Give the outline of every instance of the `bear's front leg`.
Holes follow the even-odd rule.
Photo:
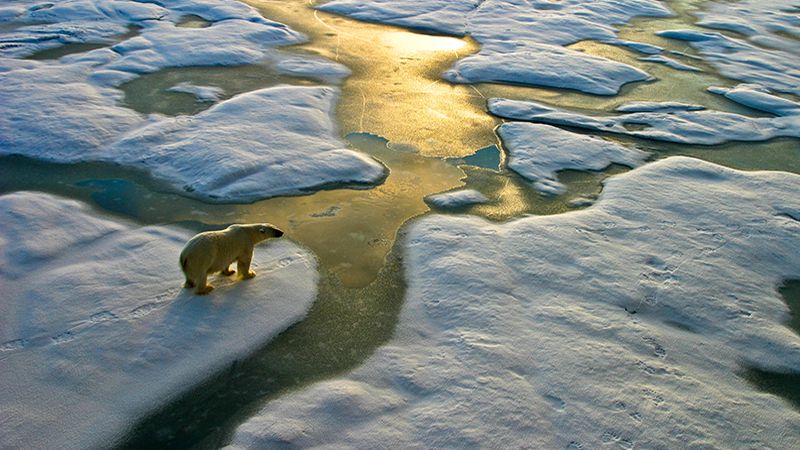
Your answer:
[[[250,265],[252,257],[252,250],[248,255],[242,256],[237,259],[237,269],[239,273],[243,279],[248,279],[253,278],[256,274],[255,272],[250,270]]]
[[[223,275],[228,276],[235,274],[233,273],[236,273],[227,266],[221,271],[222,276]]]

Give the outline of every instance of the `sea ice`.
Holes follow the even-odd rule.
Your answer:
[[[178,262],[179,251],[192,234],[176,228],[161,226],[144,227],[101,216],[81,203],[42,193],[19,192],[0,196],[0,283],[3,293],[0,314],[0,448],[107,448],[138,418],[260,346],[305,315],[316,297],[317,273],[313,256],[288,240],[278,239],[256,248],[254,256],[255,279],[235,282],[233,277],[211,276],[215,289],[209,296],[196,296],[181,287],[184,280]]]
[[[488,109],[494,114],[504,118],[580,128],[657,140],[689,144],[712,145],[733,141],[763,141],[778,137],[800,137],[800,116],[797,112],[800,104],[747,87],[733,89],[728,96],[732,100],[761,109],[770,108],[778,117],[753,117],[718,111],[675,108],[673,103],[665,103],[663,108],[649,102],[645,105],[652,111],[636,112],[613,116],[598,116],[579,114],[533,102],[493,98],[488,101]],[[712,89],[711,92],[723,94],[729,90]],[[622,104],[620,111],[629,110],[630,106]],[[633,110],[640,110],[642,103],[637,103]],[[748,94],[745,100],[744,90]]]
[[[335,0],[319,6],[321,10],[350,16],[362,20],[386,23],[424,30],[455,35],[469,35],[482,45],[479,52],[458,61],[443,75],[447,80],[458,83],[501,82],[519,83],[577,90],[598,95],[613,95],[626,83],[650,79],[648,74],[631,66],[563,47],[581,40],[593,39],[626,45],[616,39],[616,31],[612,25],[625,23],[635,16],[665,16],[671,14],[660,2],[648,0],[603,0],[588,2],[584,0],[545,1],[471,0],[422,2],[411,0],[390,1],[384,0]],[[652,47],[639,46],[645,52]]]
[[[315,77],[335,83],[350,73],[344,66],[317,56],[293,54],[274,47],[302,42],[305,36],[279,23],[262,18],[252,7],[236,2],[221,3],[208,0],[167,0],[158,4],[132,1],[65,0],[54,5],[23,1],[2,17],[25,26],[0,34],[0,155],[18,155],[61,163],[99,161],[141,168],[185,194],[213,201],[246,202],[284,194],[296,194],[323,187],[378,183],[385,177],[385,168],[375,160],[349,149],[339,139],[331,116],[338,91],[327,87],[283,87],[240,95],[194,117],[168,118],[156,115],[145,118],[121,104],[122,92],[115,88],[140,74],[169,67],[209,65],[269,64],[282,74]],[[64,56],[56,61],[29,61],[7,57],[26,55],[55,43],[107,41],[132,26],[138,27],[138,34],[109,47]],[[175,24],[185,14],[196,14],[214,23],[209,27],[198,29],[179,27]],[[180,84],[172,89],[188,90],[206,102],[215,100],[217,93],[202,87]],[[242,114],[239,118],[223,117],[230,113]]]
[[[582,135],[548,125],[516,122],[506,122],[498,128],[498,132],[509,155],[508,167],[530,181],[539,192],[551,195],[565,193],[566,187],[558,181],[557,172],[565,169],[586,170],[600,170],[614,163],[635,167],[643,163],[649,153],[637,149],[610,142],[600,138]]]
[[[758,390],[739,375],[748,365],[781,372],[800,372],[800,337],[786,326],[790,316],[775,287],[784,279],[800,277],[800,176],[782,172],[739,172],[694,159],[677,157],[652,163],[608,180],[598,203],[585,210],[553,216],[532,216],[505,223],[492,223],[477,217],[430,215],[411,225],[405,243],[407,294],[393,339],[350,374],[295,391],[268,403],[263,410],[238,428],[230,448],[266,448],[275,446],[365,448],[599,448],[611,445],[626,448],[793,448],[800,439],[800,414],[784,399]]]
[[[722,75],[737,80],[760,84],[776,91],[800,95],[800,59],[796,50],[798,44],[776,35],[768,34],[764,37],[773,48],[757,45],[754,38],[749,40],[734,38],[718,32],[690,30],[669,30],[655,33],[662,37],[685,41],[700,52],[704,60],[714,65]],[[769,7],[774,2],[750,2],[751,6],[762,5]],[[757,17],[760,12],[761,7],[755,8]],[[796,24],[793,33],[798,33]],[[707,27],[712,22],[706,22]]]
[[[440,209],[454,209],[488,202],[489,200],[485,195],[478,191],[473,189],[462,189],[459,190],[432,195],[425,198],[425,202]]]
[[[639,60],[647,62],[652,62],[666,65],[667,66],[676,70],[698,72],[702,70],[694,66],[682,63],[671,58],[661,55],[651,55],[653,56],[640,57]]]
[[[386,168],[370,157],[345,148],[345,144],[334,137],[335,125],[331,116],[339,91],[331,87],[309,87],[284,85],[241,94],[191,117],[183,116],[168,118],[130,132],[110,147],[108,152],[114,162],[130,166],[144,168],[155,177],[191,195],[208,200],[225,200],[252,201],[267,197],[299,193],[334,184],[363,185],[378,183],[386,176]]]
[[[195,96],[198,101],[207,102],[214,102],[220,99],[225,92],[220,88],[211,86],[198,86],[188,82],[181,82],[167,89],[169,91],[174,92],[187,93]]]
[[[615,95],[624,84],[636,81],[643,81],[651,78],[648,74],[631,66],[604,58],[585,54],[556,45],[529,43],[510,51],[507,47],[514,44],[505,43],[501,45],[490,44],[482,46],[481,51],[456,62],[454,66],[443,73],[443,78],[454,83],[505,82],[578,90],[597,95]]]

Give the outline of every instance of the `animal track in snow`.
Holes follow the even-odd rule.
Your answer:
[[[17,350],[24,348],[28,342],[24,339],[16,339],[14,340],[8,341],[0,345],[0,352],[3,352]]]
[[[558,409],[562,409],[566,406],[566,402],[564,400],[557,396],[550,394],[545,394],[543,398],[549,402],[554,408]]]

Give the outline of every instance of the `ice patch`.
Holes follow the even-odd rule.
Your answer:
[[[254,265],[258,275],[250,281],[235,281],[233,277],[212,276],[215,292],[202,298],[181,287],[184,280],[177,259],[182,247],[191,234],[181,230],[159,226],[141,227],[98,216],[86,206],[77,202],[39,193],[20,192],[0,197],[0,268],[0,283],[3,287],[3,300],[0,304],[0,421],[3,425],[0,442],[2,448],[106,448],[136,420],[258,347],[303,317],[315,299],[317,278],[313,256],[287,240],[276,240],[255,249]]]
[[[146,123],[144,118],[130,110],[116,106],[120,92],[113,89],[89,84],[85,82],[92,70],[92,64],[59,64],[51,65],[31,62],[25,66],[0,72],[0,155],[16,154],[56,162],[66,163],[102,159],[106,153],[103,149],[123,132]]]
[[[759,37],[772,48],[758,45],[756,37],[747,40],[727,36],[718,32],[707,32],[692,30],[669,30],[655,33],[666,38],[686,41],[693,47],[699,51],[705,60],[713,65],[724,75],[730,78],[747,82],[760,84],[776,91],[800,95],[800,60],[798,56],[796,39],[800,36],[796,22],[793,27],[764,28],[764,35]],[[793,20],[791,12],[774,8],[778,4],[786,4],[785,1],[772,2],[752,1],[746,1],[733,4],[712,4],[712,11],[723,9],[734,12],[739,16],[735,21],[745,20],[749,23],[754,20],[778,16],[790,21],[796,21],[796,12]],[[718,28],[723,27],[722,22],[713,22],[709,19],[700,23],[707,26],[714,25]],[[771,33],[771,31],[787,33],[796,36],[793,40]],[[726,21],[727,28],[731,28],[732,21]],[[705,17],[710,18],[713,13],[708,13]],[[736,27],[741,32],[746,30]]]
[[[111,48],[122,56],[102,67],[103,69],[142,73],[153,72],[161,68],[209,65],[236,65],[251,64],[265,59],[272,54],[274,46],[296,44],[306,40],[303,35],[283,26],[276,26],[242,20],[229,19],[201,29],[176,27],[174,23],[161,21],[147,24],[138,37],[127,40]]]
[[[479,53],[457,61],[454,66],[443,73],[443,78],[454,83],[499,82],[518,83],[566,89],[573,89],[597,95],[615,95],[623,85],[635,81],[643,81],[651,78],[648,74],[629,65],[582,53],[556,45],[530,43],[511,52],[505,45],[484,45]]]
[[[800,275],[800,226],[779,214],[800,209],[800,176],[781,172],[738,172],[690,158],[669,158],[610,179],[598,203],[587,210],[554,216],[528,217],[499,225],[475,217],[429,216],[412,225],[405,244],[408,288],[395,338],[349,375],[305,388],[274,400],[237,430],[230,448],[263,448],[273,446],[367,448],[399,447],[472,448],[600,448],[610,445],[628,448],[714,447],[791,448],[800,440],[800,414],[781,398],[761,392],[737,375],[743,364],[796,373],[800,370],[800,337],[787,327],[788,311],[775,288],[783,279]]]
[[[654,55],[650,56],[637,58],[641,61],[663,64],[667,66],[676,70],[698,72],[703,71],[696,67],[686,64],[680,62],[668,57],[661,55]]]
[[[730,100],[750,108],[770,113],[779,116],[800,115],[800,103],[795,102],[779,97],[770,94],[768,90],[760,86],[756,85],[741,84],[733,88],[715,87],[709,87],[708,91],[725,97]]]
[[[142,168],[185,194],[213,201],[246,202],[284,194],[299,194],[317,188],[371,184],[383,181],[385,168],[371,158],[350,150],[339,140],[331,116],[337,92],[329,88],[283,88],[244,95],[221,103],[216,109],[191,118],[173,119],[155,115],[146,118],[120,105],[122,93],[115,88],[141,74],[169,67],[208,65],[235,65],[259,62],[273,66],[280,73],[337,81],[350,73],[345,67],[320,57],[292,54],[274,47],[302,42],[306,37],[277,22],[266,20],[250,7],[241,3],[204,0],[164,0],[157,4],[133,1],[67,0],[52,4],[24,3],[25,10],[15,9],[14,20],[21,23],[46,22],[23,26],[0,34],[0,155],[18,155],[60,163],[100,161]],[[67,55],[55,61],[39,62],[3,57],[27,55],[42,48],[74,42],[105,42],[133,26],[139,29],[138,36],[130,37],[109,48]],[[172,88],[195,95],[202,101],[216,101],[219,94],[214,88],[184,84]],[[175,25],[189,13],[214,22],[207,28],[183,28]],[[241,118],[224,118],[224,113],[241,114]]]
[[[557,180],[557,172],[568,169],[581,170],[600,170],[614,163],[635,167],[641,165],[648,156],[646,152],[610,142],[600,138],[581,135],[548,125],[513,122],[506,122],[498,128],[498,132],[509,155],[508,167],[533,183],[535,188],[544,194],[562,194],[567,188]]]
[[[190,94],[196,97],[198,101],[207,102],[214,102],[218,100],[223,96],[224,92],[221,88],[210,86],[200,86],[194,85],[188,82],[183,82],[167,89],[168,91],[186,93]]]
[[[432,195],[425,198],[425,202],[437,208],[444,209],[455,209],[482,203],[486,203],[490,200],[479,191],[472,189],[464,189],[455,191]]]
[[[776,117],[763,117],[757,118],[726,112],[704,110],[674,109],[674,103],[666,103],[662,109],[657,104],[647,103],[648,112],[635,112],[614,116],[590,116],[550,107],[538,103],[494,98],[488,101],[489,111],[500,117],[563,126],[569,126],[598,131],[664,141],[690,144],[711,145],[734,141],[763,141],[778,137],[800,137],[800,114],[795,114],[800,104],[761,92],[757,92],[745,87],[732,92],[732,100],[771,109],[773,112],[783,114]],[[622,112],[629,109],[628,105],[621,105]],[[715,89],[711,92],[723,93],[728,91]],[[642,109],[640,104],[636,104],[632,110]],[[747,99],[744,94],[746,89]]]
[[[469,35],[481,44],[480,52],[458,61],[443,75],[447,80],[458,83],[505,82],[571,89],[599,95],[613,95],[626,83],[649,79],[647,74],[631,66],[561,47],[582,40],[593,39],[614,43],[618,42],[613,25],[625,23],[635,16],[665,16],[671,13],[659,2],[648,0],[604,0],[589,2],[579,0],[518,2],[498,0],[480,1],[471,0],[422,2],[411,0],[390,1],[382,0],[335,0],[320,6],[321,10],[350,16],[362,20],[386,23],[452,35]],[[648,52],[653,49],[642,45],[640,49]]]
[[[165,119],[127,134],[109,148],[109,160],[120,164],[147,169],[152,175],[189,195],[209,200],[252,201],[272,196],[294,194],[332,184],[353,185],[367,185],[381,182],[385,176],[385,167],[370,157],[345,148],[345,144],[335,138],[335,126],[331,116],[338,94],[338,89],[327,87],[278,86],[236,96],[192,117],[181,116]]]
[[[655,102],[639,101],[637,102],[631,102],[621,105],[614,110],[618,112],[632,113],[637,112],[665,112],[688,111],[695,111],[706,110],[705,106],[699,105],[676,102]]]

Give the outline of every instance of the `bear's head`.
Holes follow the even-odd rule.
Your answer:
[[[256,236],[256,242],[260,242],[269,238],[279,238],[283,236],[284,232],[270,224],[266,223],[261,224],[254,224],[253,226]]]

